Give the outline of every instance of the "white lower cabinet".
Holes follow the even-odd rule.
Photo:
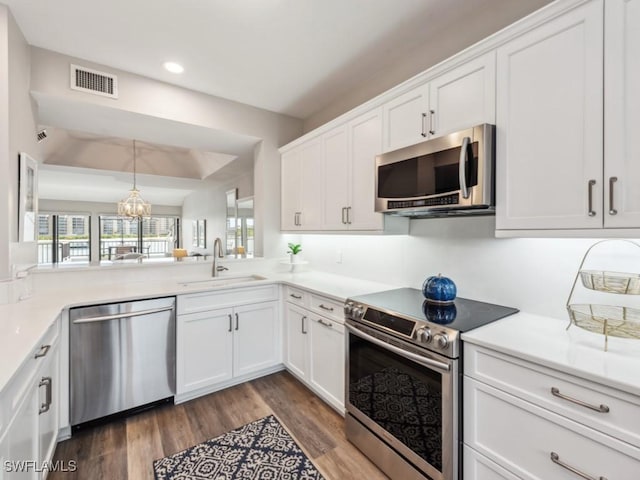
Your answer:
[[[236,378],[245,378],[257,372],[262,372],[280,363],[280,334],[278,306],[277,300],[177,315],[176,380],[176,401],[182,401],[214,391]]]
[[[57,441],[59,422],[59,373],[58,322],[56,321],[17,373],[0,395],[0,415],[7,423],[1,423],[0,438],[0,479],[44,479],[48,472],[47,463],[52,459]]]
[[[229,308],[191,314],[179,315],[177,319],[177,344],[176,348],[177,362],[176,381],[177,385],[176,393],[180,395],[216,384],[231,379],[233,375],[232,365],[233,335],[233,310]]]
[[[579,478],[618,480],[637,480],[640,470],[640,445],[628,431],[630,422],[640,416],[640,399],[633,399],[631,395],[548,369],[526,361],[471,345],[466,345],[463,388],[464,442],[464,464],[465,480],[522,479],[530,480],[549,479],[569,480]],[[618,423],[622,408],[630,421]]]
[[[309,336],[311,345],[309,351],[309,381],[314,389],[319,392],[330,404],[339,409],[344,409],[344,380],[345,356],[344,325],[315,314],[310,316],[310,326]]]
[[[344,414],[345,351],[344,328],[342,322],[342,306],[333,300],[301,290],[289,288],[285,296],[285,343],[284,362],[287,369],[335,409]],[[314,310],[323,311],[322,315]],[[293,293],[295,297],[288,297]]]
[[[308,316],[310,312],[293,304],[287,302],[285,309],[285,347],[284,362],[288,369],[298,377],[303,380],[307,380],[308,325]]]

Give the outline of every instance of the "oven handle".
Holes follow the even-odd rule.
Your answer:
[[[400,356],[417,363],[426,367],[433,368],[449,372],[451,368],[449,364],[430,359],[407,351],[378,339],[355,328],[348,324],[345,325],[349,332],[372,343],[389,350]]]

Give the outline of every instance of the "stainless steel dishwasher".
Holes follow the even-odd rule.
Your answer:
[[[162,298],[75,308],[70,309],[70,402],[72,427],[120,412],[147,407],[151,404],[169,399],[175,395],[175,297]]]

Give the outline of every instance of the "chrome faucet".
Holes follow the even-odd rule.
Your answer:
[[[217,265],[216,258],[223,258],[222,241],[219,237],[215,239],[213,246],[213,256],[212,273],[212,277],[217,277],[221,271],[227,270],[229,269],[221,265]]]

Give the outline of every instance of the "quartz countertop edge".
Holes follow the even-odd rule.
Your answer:
[[[0,393],[4,390],[34,350],[38,347],[38,343],[63,310],[79,306],[128,301],[149,298],[248,288],[271,284],[286,284],[342,302],[349,297],[398,287],[397,286],[320,272],[283,273],[252,271],[251,274],[260,275],[266,279],[215,287],[194,285],[186,287],[181,286],[186,281],[207,279],[172,279],[156,281],[141,281],[121,283],[105,286],[88,286],[84,288],[63,289],[34,294],[31,298],[15,303],[0,305]],[[221,280],[227,276],[220,275]],[[232,278],[238,275],[228,275]]]
[[[521,312],[462,334],[462,341],[484,347],[552,369],[564,374],[568,374],[638,396],[640,396],[640,340],[609,337],[608,351],[604,351],[605,336],[583,330],[573,324],[568,330],[569,319],[564,320]]]

